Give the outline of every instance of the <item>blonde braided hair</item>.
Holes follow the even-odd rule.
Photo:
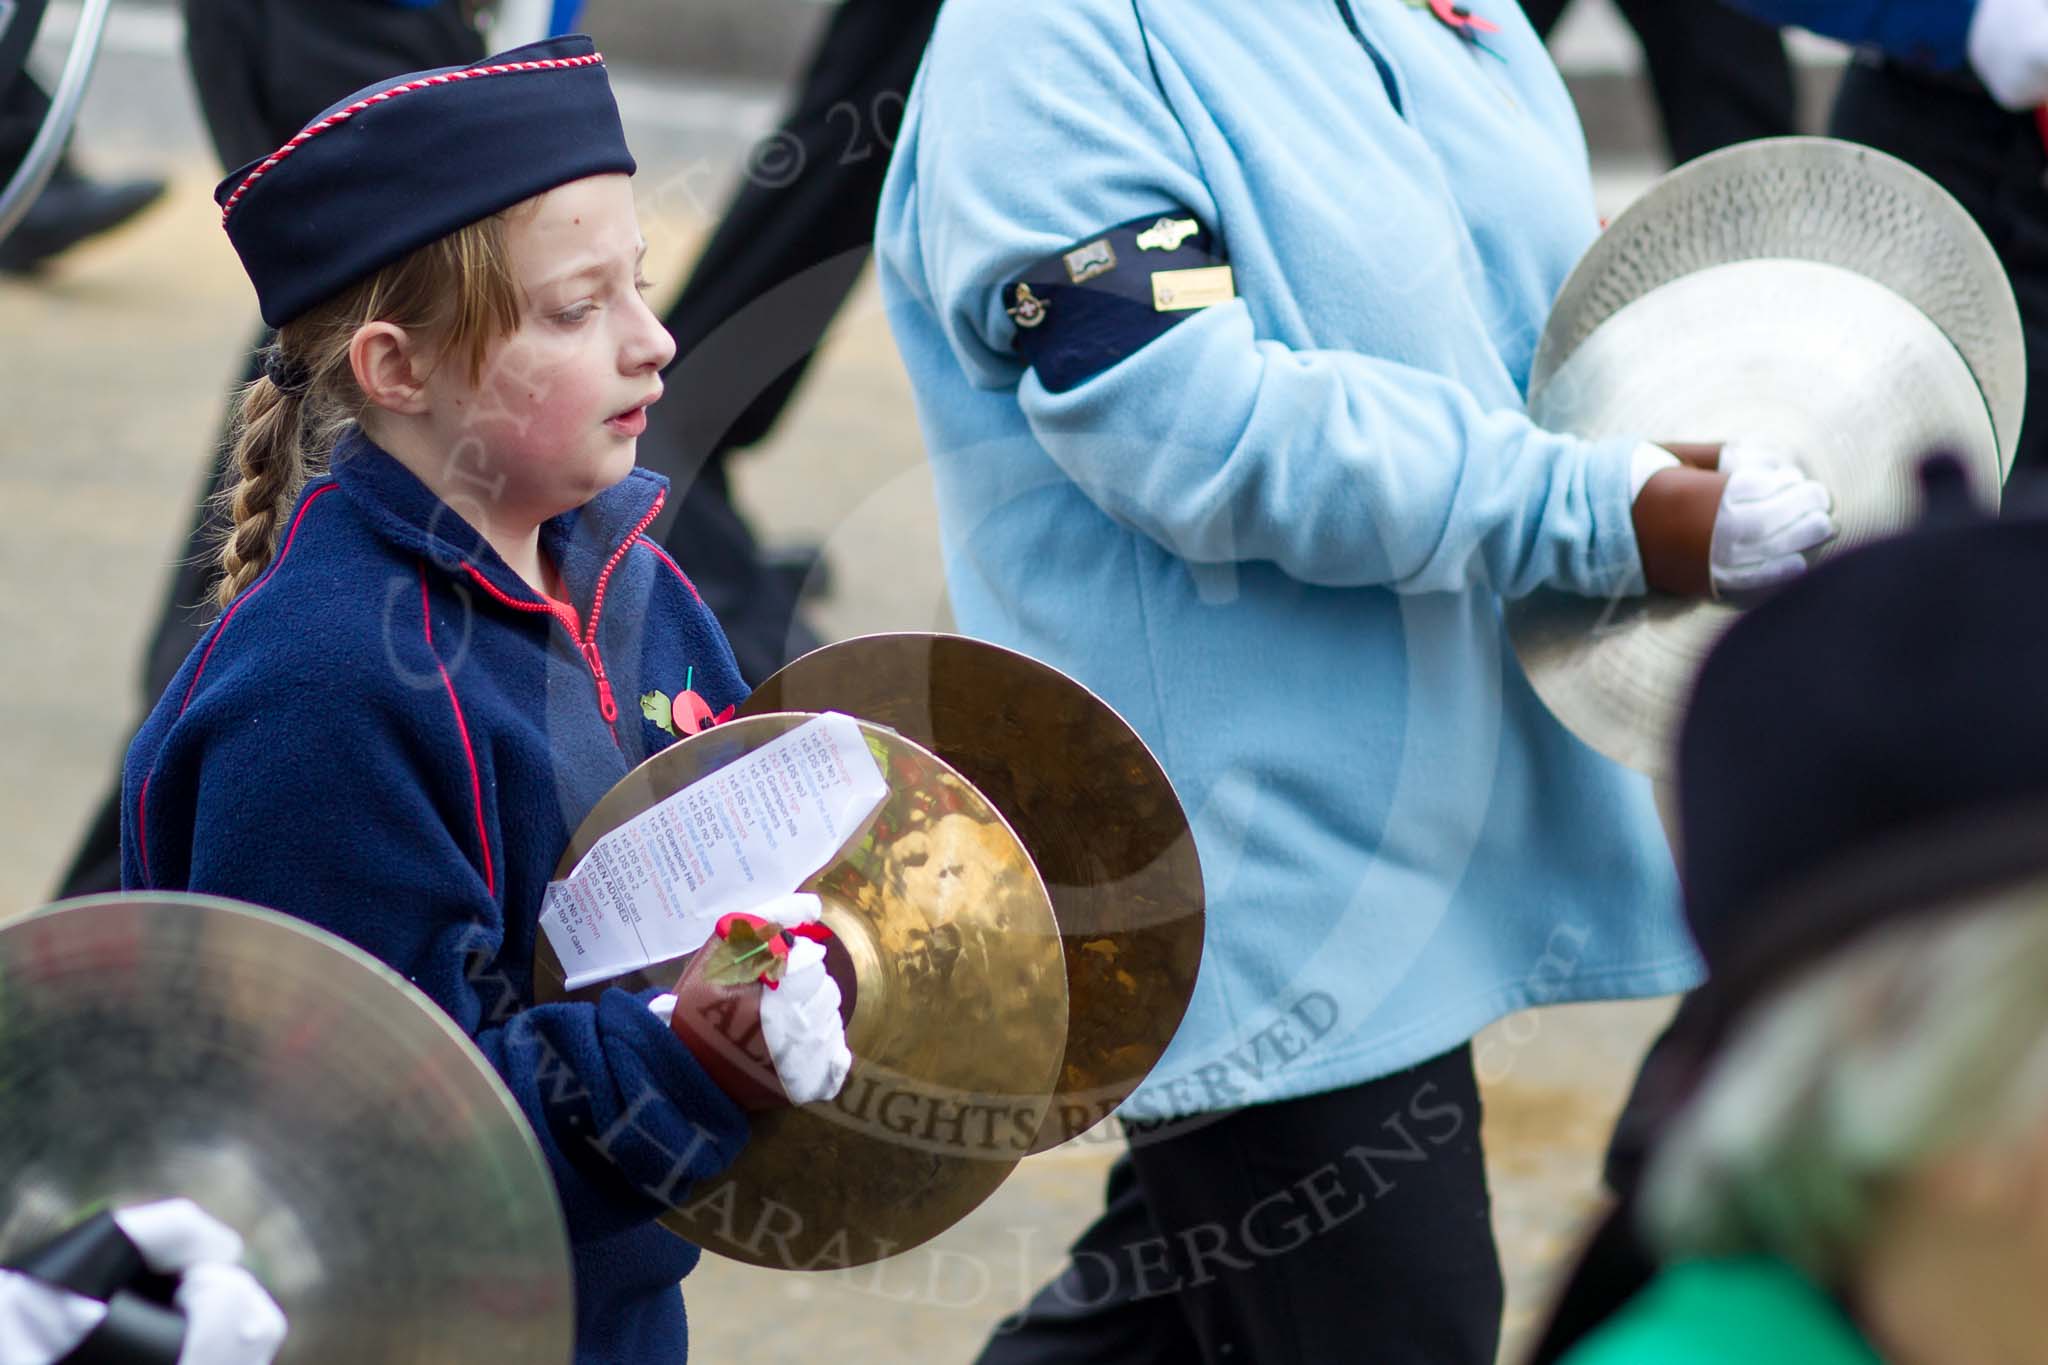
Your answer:
[[[349,348],[358,329],[373,322],[390,322],[426,340],[437,363],[450,354],[466,355],[472,383],[479,382],[491,343],[517,329],[523,307],[505,248],[505,221],[524,206],[515,206],[424,246],[280,328],[272,346],[264,353],[265,371],[239,394],[232,457],[239,479],[222,495],[232,521],[220,548],[221,579],[216,600],[223,608],[258,579],[274,558],[285,519],[307,479],[322,471],[326,454],[361,415],[367,401],[353,374]],[[272,376],[289,376],[283,387]]]

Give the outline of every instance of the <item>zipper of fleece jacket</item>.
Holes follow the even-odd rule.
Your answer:
[[[1402,96],[1391,64],[1366,35],[1351,5],[1351,0],[1334,0],[1334,4],[1344,25],[1372,62],[1384,86],[1397,116],[1405,118]]]
[[[667,493],[658,493],[650,509],[613,551],[597,579],[588,621],[580,626],[573,608],[559,604],[532,602],[512,597],[490,582],[473,564],[463,565],[470,577],[493,599],[516,610],[549,615],[566,630],[592,676],[601,715],[611,731],[615,744],[619,742],[616,723],[620,712],[596,642],[609,581],[618,564],[662,510]]]

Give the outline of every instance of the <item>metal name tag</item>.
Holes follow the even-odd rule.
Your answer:
[[[1236,298],[1233,268],[1228,265],[1155,272],[1152,277],[1155,311],[1164,312],[1198,310]]]

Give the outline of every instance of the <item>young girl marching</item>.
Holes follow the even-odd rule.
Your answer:
[[[645,999],[614,988],[596,1002],[531,1006],[536,919],[553,866],[581,818],[629,768],[674,737],[640,709],[643,693],[691,694],[695,716],[724,711],[746,693],[720,629],[678,566],[644,534],[663,508],[665,481],[634,468],[635,447],[674,345],[644,302],[629,155],[601,56],[575,36],[371,88],[332,108],[274,154],[229,176],[216,198],[278,342],[264,377],[246,391],[221,618],[200,642],[131,749],[125,772],[123,862],[128,886],[220,894],[283,910],[357,942],[406,975],[470,1032],[525,1110],[558,1184],[574,1251],[579,1362],[677,1361],[686,1347],[679,1282],[699,1253],[651,1221],[695,1181],[723,1170],[746,1138],[747,1121]]]

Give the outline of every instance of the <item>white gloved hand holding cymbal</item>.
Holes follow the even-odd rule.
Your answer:
[[[113,1224],[132,1246],[150,1272],[178,1279],[171,1298],[184,1321],[176,1365],[271,1365],[285,1338],[287,1322],[276,1304],[240,1262],[244,1246],[239,1234],[185,1198],[119,1208],[112,1213]],[[52,1365],[69,1357],[109,1316],[108,1304],[16,1271],[0,1270],[0,1365]]]
[[[1838,534],[1831,495],[1823,485],[1805,475],[1787,455],[1759,442],[1731,442],[1724,447],[1639,445],[1630,461],[1634,520],[1647,583],[1652,589],[1688,595],[1722,597],[1749,594],[1779,586],[1805,572],[1807,554],[1826,545]]]
[[[723,917],[712,939],[693,957],[674,993],[657,996],[648,1005],[691,1050],[712,1078],[740,1107],[753,1110],[832,1099],[840,1092],[853,1062],[845,1038],[840,987],[824,965],[831,935],[818,918],[822,907],[815,895],[796,893],[757,907],[750,913]],[[754,945],[748,963],[725,947],[730,942]],[[690,1003],[687,1012],[678,1016],[679,996]],[[726,960],[745,966],[736,974]]]

